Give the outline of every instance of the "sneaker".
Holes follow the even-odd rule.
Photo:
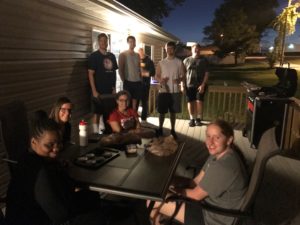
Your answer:
[[[171,134],[176,141],[178,138],[177,134],[176,134],[175,130],[172,129],[171,132]]]
[[[197,118],[196,121],[195,125],[197,126],[201,126],[202,125],[201,120],[202,119]]]
[[[195,127],[196,123],[195,125],[195,120],[193,119],[191,119],[189,123],[189,127]]]
[[[163,129],[162,128],[158,128],[157,130],[156,128],[156,135],[157,137],[162,136],[163,136]]]

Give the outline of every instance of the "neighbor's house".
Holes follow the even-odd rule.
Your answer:
[[[178,41],[178,38],[166,32],[141,16],[115,1],[91,0],[30,0],[22,1],[2,0],[0,10],[0,74],[1,78],[0,85],[0,105],[17,99],[25,102],[28,111],[40,109],[48,110],[58,97],[64,95],[69,97],[75,104],[75,113],[72,118],[78,118],[89,112],[90,98],[90,91],[87,74],[87,59],[91,52],[97,49],[97,36],[101,31],[109,34],[110,43],[109,48],[117,57],[121,51],[127,48],[126,39],[128,35],[134,35],[137,40],[137,46],[143,46],[146,52],[157,63],[164,55],[163,46],[169,40]]]

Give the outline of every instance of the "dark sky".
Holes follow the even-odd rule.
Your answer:
[[[222,0],[186,0],[182,6],[178,6],[175,10],[172,11],[169,17],[163,20],[163,28],[167,31],[175,35],[180,38],[182,42],[193,41],[199,42],[201,43],[204,36],[202,32],[204,27],[210,25],[213,18],[215,9],[224,1]],[[300,43],[300,35],[299,37],[300,29],[300,19],[298,19],[296,30],[297,31],[293,36],[287,37],[287,41],[293,42]],[[278,0],[280,6],[277,11],[280,13],[282,8],[283,7],[287,6],[288,0]],[[270,32],[270,33],[265,39],[269,40],[270,44],[272,41],[273,43],[274,33]]]

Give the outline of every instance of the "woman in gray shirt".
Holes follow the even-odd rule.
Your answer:
[[[233,209],[239,209],[242,203],[244,195],[247,189],[248,181],[248,176],[245,168],[237,152],[232,149],[234,134],[233,130],[229,124],[222,120],[217,120],[207,126],[205,143],[210,155],[208,159],[199,174],[194,179],[195,187],[190,189],[184,189],[183,194],[188,197],[197,200],[202,200],[212,205],[224,208]],[[182,204],[182,205],[175,219],[185,224],[228,225],[233,223],[233,218],[220,215],[203,210],[199,207],[189,204]],[[162,204],[157,201],[152,212],[152,216],[156,214],[159,208],[159,213],[169,216],[173,214],[175,207],[175,203],[173,202]],[[156,224],[159,224],[156,218]]]

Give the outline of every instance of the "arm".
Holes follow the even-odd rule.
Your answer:
[[[170,77],[162,78],[160,63],[159,62],[156,69],[156,73],[155,78],[160,84],[166,84],[169,78]]]
[[[206,71],[205,74],[202,84],[198,87],[198,91],[201,93],[203,93],[205,89],[205,86],[208,80],[208,71]]]
[[[119,56],[119,74],[122,81],[124,82],[125,76],[125,57],[124,53],[121,53]]]
[[[154,63],[149,57],[149,70],[150,76],[154,76],[155,74],[155,68]]]
[[[94,75],[95,75],[95,71],[90,69],[88,71],[88,75],[89,81],[93,96],[94,97],[96,98],[99,97],[99,94],[96,89]]]
[[[201,200],[208,196],[208,193],[205,191],[198,185],[204,176],[205,173],[202,169],[201,171],[194,179],[194,181],[196,185],[193,189],[186,189],[185,192],[186,196],[193,199],[200,200]]]
[[[108,123],[109,123],[111,127],[113,132],[116,133],[120,133],[122,129],[119,122],[115,121],[108,121]]]

